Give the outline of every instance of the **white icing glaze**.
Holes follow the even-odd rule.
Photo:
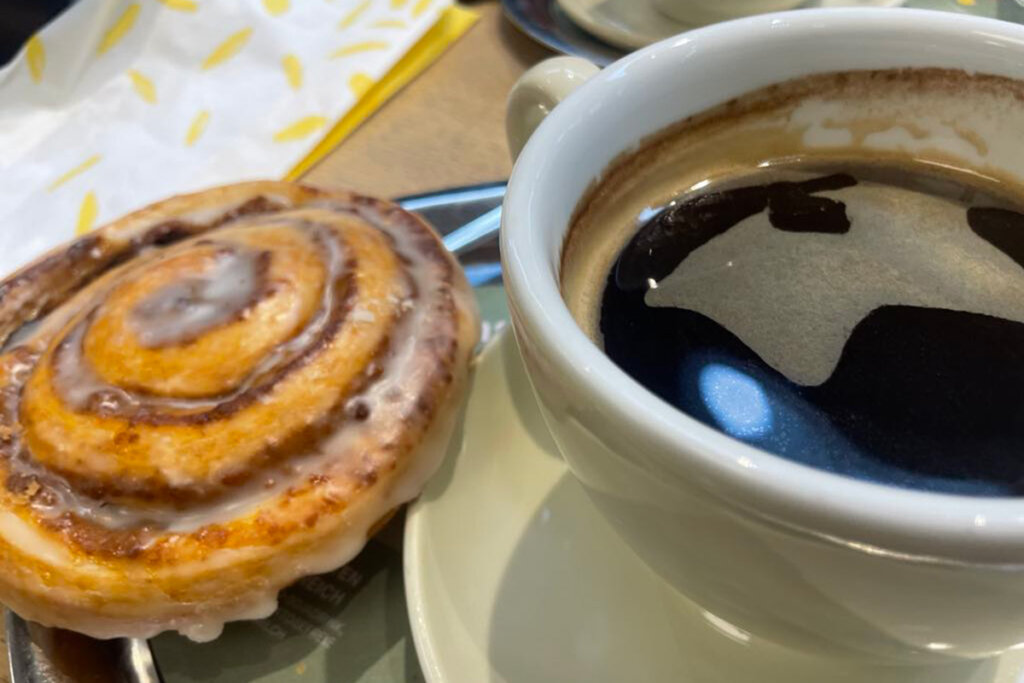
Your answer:
[[[177,281],[151,294],[135,306],[130,319],[142,346],[156,347],[182,343],[230,320],[239,314],[255,298],[260,281],[257,265],[259,254],[249,249],[227,246],[216,253],[212,267],[197,275]]]
[[[265,375],[286,364],[307,348],[314,338],[321,333],[328,320],[334,296],[332,287],[325,287],[322,293],[321,305],[313,318],[299,333],[267,354],[253,369],[246,380],[230,393],[208,399],[142,396],[105,382],[92,370],[82,357],[82,342],[88,326],[88,316],[84,317],[68,335],[56,359],[55,368],[55,382],[58,393],[67,404],[76,409],[85,409],[96,395],[109,402],[112,409],[124,409],[128,407],[152,407],[191,411],[207,410],[247,392]],[[234,299],[224,294],[215,302],[202,302],[199,307],[203,310],[192,318],[194,324],[219,324],[237,312],[237,307],[231,308],[241,297]],[[344,273],[344,258],[340,245],[322,228],[314,227],[310,230],[325,249],[328,281],[333,282]],[[239,276],[239,266],[235,264],[209,274],[215,292],[224,292]],[[155,336],[174,333],[155,322],[142,328]],[[109,287],[97,293],[94,299],[98,302],[109,292]],[[95,309],[98,303],[88,307]]]
[[[51,565],[56,566],[73,562],[73,558],[64,546],[41,534],[32,526],[26,523],[15,514],[5,511],[0,511],[0,534],[11,543],[25,549],[30,549],[33,556],[38,559]]]

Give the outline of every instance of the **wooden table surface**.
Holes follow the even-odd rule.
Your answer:
[[[499,3],[491,1],[468,5],[480,14],[480,20],[440,58],[306,175],[305,180],[327,186],[340,186],[374,195],[392,197],[462,185],[506,179],[512,167],[503,131],[506,94],[525,69],[552,53],[532,42],[502,17]]]
[[[344,187],[372,195],[392,197],[451,187],[506,179],[512,167],[504,135],[504,100],[513,83],[527,67],[552,54],[528,39],[502,17],[499,4],[492,0],[469,5],[480,14],[480,20],[428,69],[394,97],[339,146],[306,174],[303,180],[327,187]],[[10,683],[3,627],[0,623],[0,683]]]

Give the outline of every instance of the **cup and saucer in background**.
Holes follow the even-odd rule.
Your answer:
[[[555,0],[571,20],[588,32],[611,44],[627,50],[638,49],[690,29],[709,24],[755,14],[801,8],[850,7],[888,7],[902,5],[904,0],[695,0]]]

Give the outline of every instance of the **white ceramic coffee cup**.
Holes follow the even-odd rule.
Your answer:
[[[945,67],[1024,79],[1024,26],[954,14],[908,10],[837,9],[801,11],[751,17],[686,33],[635,53],[600,72],[581,60],[561,57],[528,73],[509,99],[509,143],[514,149],[543,117],[519,156],[505,198],[501,243],[505,278],[515,333],[550,430],[572,470],[610,522],[654,570],[708,610],[737,627],[789,643],[905,659],[986,656],[1024,643],[1024,499],[968,497],[905,490],[843,477],[785,460],[730,438],[662,402],[616,367],[574,322],[559,292],[560,252],[575,205],[612,160],[667,125],[752,90],[811,73],[899,67]],[[990,140],[983,163],[1024,183],[1024,129],[998,127],[1019,115],[994,117],[995,122],[999,140]],[[584,84],[552,109],[558,99],[585,80]]]

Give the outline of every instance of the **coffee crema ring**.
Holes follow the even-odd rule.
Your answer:
[[[440,462],[453,426],[478,328],[474,298],[458,266],[426,223],[393,204],[345,192],[329,192],[287,183],[257,182],[224,187],[157,203],[51,252],[0,283],[0,338],[7,342],[0,368],[0,599],[25,618],[99,637],[147,637],[171,628],[199,641],[217,637],[226,621],[267,616],[275,609],[277,591],[304,575],[335,569],[356,555],[377,523],[416,494]]]

